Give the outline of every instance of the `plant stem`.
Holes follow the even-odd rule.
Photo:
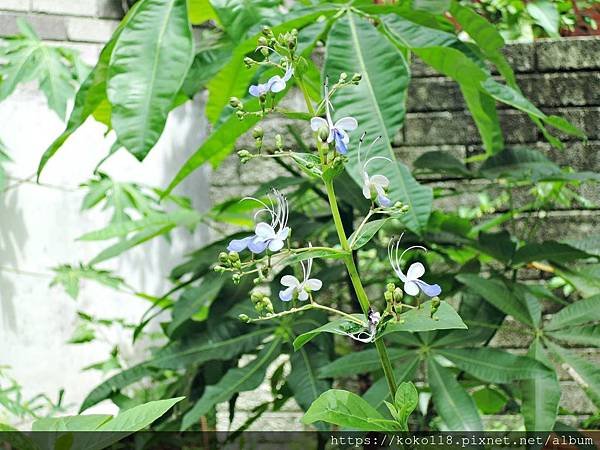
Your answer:
[[[326,189],[333,217],[336,230],[343,250],[348,251],[348,255],[343,258],[362,310],[368,321],[368,315],[370,304],[368,297],[360,279],[343,226],[332,181],[325,181]],[[383,371],[387,381],[390,392],[392,398],[394,398],[396,390],[396,384],[392,366],[384,342],[380,339],[375,341],[375,344]]]

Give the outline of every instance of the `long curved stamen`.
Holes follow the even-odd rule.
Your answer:
[[[330,128],[333,128],[333,122],[331,117],[330,108],[331,104],[330,103],[328,85],[328,77],[326,77],[324,85],[325,102],[326,114],[326,118]]]
[[[359,167],[364,167],[362,166],[361,157],[361,150],[364,139],[367,133],[368,132],[364,131],[361,136],[359,140],[358,151],[358,159]]]
[[[343,331],[340,330],[343,334],[353,339],[354,340],[365,343],[369,343],[373,341],[374,335],[366,331],[362,331],[355,333],[350,333]],[[360,337],[363,333],[367,336],[366,338],[362,338]]]
[[[381,156],[374,156],[367,160],[362,167],[364,172],[366,169],[369,163],[370,163],[373,161],[381,159],[385,160],[391,163],[392,163],[392,160],[389,158]]]
[[[282,55],[274,49],[270,47],[265,45],[261,45],[261,46],[256,47],[256,50],[261,50],[259,49],[265,48],[271,51],[281,57],[282,57]]]
[[[308,279],[307,270],[307,268],[305,264],[305,261],[301,261],[301,265],[303,273],[303,283]]]
[[[241,201],[250,200],[258,203],[264,207],[260,209],[253,215],[253,219],[256,221],[257,220],[257,216],[264,212],[268,212],[271,216],[271,224],[274,224],[273,223],[275,212],[273,208],[268,206],[267,204],[260,200],[253,197],[245,197],[240,200]]]
[[[411,246],[404,250],[400,256],[399,262],[400,261],[401,263],[402,258],[406,252],[407,252],[413,249],[419,249],[425,251],[423,252],[427,252],[427,250],[425,247],[417,245],[413,245],[415,246]]]
[[[369,146],[365,155],[365,159],[367,159],[374,145],[380,140],[382,136],[380,135],[375,138]]]
[[[308,261],[307,266],[307,270],[305,274],[305,280],[307,280],[310,276],[312,270],[313,258],[309,258]],[[309,249],[312,248],[312,243],[309,242]]]

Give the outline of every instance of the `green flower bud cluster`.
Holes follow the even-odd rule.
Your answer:
[[[231,97],[229,101],[229,104],[232,108],[236,109],[236,114],[238,118],[238,119],[243,120],[245,117],[247,113],[244,109],[244,105],[242,101],[239,98],[235,97]]]
[[[214,267],[214,271],[222,273],[227,271],[234,272],[232,276],[232,281],[237,285],[241,280],[242,272],[241,274],[242,267],[240,258],[238,253],[232,251],[228,253],[226,252],[221,252],[218,257],[219,263]]]
[[[252,135],[255,140],[255,145],[258,151],[260,152],[262,148],[263,142],[264,131],[262,127],[258,126],[253,129],[252,134]]]
[[[253,157],[251,153],[247,150],[241,150],[237,152],[238,157],[240,158],[242,164],[244,164],[249,161]]]
[[[268,296],[260,292],[255,291],[251,293],[251,300],[254,305],[255,309],[260,316],[267,316],[274,313],[272,302]]]
[[[388,283],[386,286],[386,290],[384,293],[384,298],[386,301],[386,312],[392,315],[397,320],[399,319],[398,315],[402,313],[403,305],[402,303],[403,293],[402,289],[398,287],[393,283]]]
[[[437,311],[438,310],[441,303],[439,297],[434,297],[431,301],[431,306],[430,317],[434,320],[439,320],[439,317],[434,317],[434,315]]]

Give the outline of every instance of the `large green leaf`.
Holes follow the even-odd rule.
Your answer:
[[[343,356],[328,364],[321,366],[318,371],[318,376],[322,378],[346,376],[376,371],[381,369],[379,356],[376,349],[369,349],[358,352],[353,352]],[[390,361],[406,358],[411,352],[407,350],[394,348],[388,348],[387,352]]]
[[[519,296],[509,289],[506,283],[496,279],[486,279],[474,274],[460,274],[455,277],[474,292],[482,297],[498,309],[505,313],[526,324],[533,325],[533,320],[526,305]]]
[[[311,406],[302,419],[303,423],[309,424],[319,421],[331,423],[350,430],[373,431],[387,431],[398,430],[398,424],[393,421],[385,419],[382,415],[363,399],[357,395],[347,391],[342,390],[332,389],[322,394]]]
[[[495,383],[507,383],[516,380],[528,379],[547,376],[548,370],[544,365],[529,357],[515,355],[502,350],[491,348],[473,348],[471,349],[442,349],[435,351],[452,362],[459,368],[484,381]]]
[[[559,340],[566,341],[572,344],[589,345],[600,347],[600,325],[590,325],[586,326],[580,326],[563,329],[555,331],[547,331],[547,335]]]
[[[548,367],[548,372],[545,376],[535,377],[529,380],[521,382],[522,404],[521,411],[524,417],[525,425],[527,431],[552,431],[557,417],[561,389],[556,372],[552,368],[552,364],[548,358],[539,340],[535,338],[528,352],[528,356],[535,359]]]
[[[292,354],[290,359],[291,365],[291,371],[287,378],[287,382],[293,393],[295,399],[305,412],[315,400],[324,392],[332,386],[330,381],[317,378],[317,374],[318,368],[324,366],[329,362],[329,358],[325,352],[321,351],[315,346],[310,345],[302,348]]]
[[[422,304],[417,309],[411,309],[400,315],[401,321],[397,322],[393,321],[388,322],[384,330],[379,337],[392,333],[399,332],[419,332],[448,329],[466,329],[467,327],[463,322],[453,307],[444,301],[440,302],[438,309],[432,314],[433,301],[430,300]]]
[[[117,39],[125,26],[127,26],[132,17],[135,13],[141,2],[137,2],[130,10],[114,32],[112,37],[103,48],[100,54],[99,59],[94,68],[87,77],[80,87],[75,97],[73,108],[69,117],[66,128],[60,136],[56,138],[44,153],[39,163],[37,171],[37,175],[38,181],[42,171],[50,158],[57,152],[71,135],[97,110],[99,106],[106,98],[106,82],[108,75],[109,62]]]
[[[403,124],[406,111],[406,94],[409,77],[409,69],[403,54],[365,19],[350,12],[336,22],[329,33],[324,70],[324,75],[335,81],[342,72],[350,73],[355,72],[362,74],[362,80],[358,86],[341,90],[331,99],[338,118],[349,116],[357,118],[359,128],[355,133],[366,130],[369,140],[381,135],[379,143],[372,147],[371,156],[381,156],[393,160],[391,164],[381,160],[374,160],[369,167],[372,173],[381,173],[390,179],[390,198],[394,201],[402,201],[411,208],[401,219],[411,230],[420,233],[427,223],[431,212],[432,190],[417,183],[406,166],[402,163],[397,161],[392,146],[393,141]],[[362,185],[362,172],[358,166],[358,155],[356,151],[349,150],[349,162],[346,167],[355,180]],[[358,142],[358,136],[353,136],[350,141]]]
[[[513,264],[520,264],[535,261],[548,260],[561,263],[586,258],[590,256],[586,253],[569,245],[553,241],[546,241],[542,243],[530,243],[518,249],[513,259]]]
[[[596,295],[586,299],[576,301],[560,310],[559,312],[553,315],[551,320],[544,328],[548,330],[554,330],[567,327],[570,327],[596,321],[600,321],[600,295]]]
[[[107,85],[107,95],[112,107],[111,123],[117,134],[119,142],[141,161],[142,161],[158,140],[164,128],[166,119],[174,100],[182,85],[193,59],[193,40],[187,12],[186,0],[144,0],[123,29],[115,44],[111,57]]]
[[[432,394],[433,401],[437,411],[450,431],[480,431],[484,429],[474,401],[472,398],[458,382],[453,374],[450,370],[439,365],[433,358],[428,358],[428,379]]]
[[[508,148],[488,159],[481,165],[480,170],[481,175],[494,180],[500,177],[506,177],[514,179],[531,179],[535,181],[560,172],[560,168],[553,162],[540,152],[532,149],[522,148]]]
[[[227,401],[235,394],[244,391],[252,390],[258,387],[264,379],[268,366],[279,354],[282,342],[278,339],[274,339],[261,350],[255,359],[243,367],[230,369],[216,384],[207,386],[202,396],[194,406],[184,416],[182,420],[181,429],[185,430],[189,428],[203,416],[207,414],[216,404]]]
[[[175,398],[155,401],[136,406],[119,414],[99,427],[97,431],[107,432],[122,431],[137,431],[146,427],[160,417],[167,411],[184,398],[184,397]]]
[[[383,16],[385,25],[395,43],[411,50],[421,59],[439,72],[453,79],[458,82],[466,102],[481,135],[484,146],[491,155],[503,149],[503,141],[494,100],[481,89],[480,83],[491,76],[484,68],[482,63],[459,41],[455,35],[439,30],[427,27],[396,14]]]
[[[600,294],[600,263],[586,264],[576,264],[572,263],[567,266],[556,266],[556,274],[565,279],[575,287],[585,297],[595,296]]]
[[[574,371],[578,375],[573,377],[581,386],[597,407],[600,406],[600,366],[578,356],[571,350],[566,349],[547,340],[544,341],[549,350],[566,366]]]

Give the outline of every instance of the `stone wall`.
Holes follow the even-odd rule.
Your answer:
[[[525,146],[542,150],[552,159],[562,165],[568,165],[578,170],[600,170],[600,58],[600,38],[580,38],[557,41],[553,40],[540,40],[533,44],[514,44],[506,47],[506,54],[517,75],[518,82],[525,95],[545,112],[566,117],[586,132],[589,141],[583,142],[564,136],[566,147],[563,151],[553,149],[543,139],[539,131],[526,115],[512,109],[501,107],[499,114],[507,146]],[[475,125],[467,110],[457,85],[416,60],[412,66],[413,78],[409,89],[408,110],[405,126],[395,138],[395,145],[398,157],[410,165],[419,155],[432,150],[448,150],[461,159],[482,152],[481,141]],[[281,167],[269,161],[253,161],[242,167],[236,157],[227,161],[213,180],[212,197],[215,202],[233,194],[250,195],[258,184],[276,176],[285,174]],[[544,227],[537,230],[540,237],[561,239],[600,232],[600,209],[596,206],[588,209],[559,209],[548,214]],[[574,414],[560,419],[574,424],[596,410],[579,386],[566,372],[562,370],[562,406]],[[491,344],[520,353],[525,352],[530,342],[514,330],[520,326],[509,318]],[[300,429],[300,412],[290,404],[282,413],[268,415],[256,424],[253,429],[270,426],[280,429]],[[476,203],[480,188],[474,183],[473,194],[449,201],[438,200],[437,207],[455,208],[459,205]],[[275,132],[287,133],[285,127],[293,123],[279,120],[265,123],[265,134],[271,138]],[[600,191],[597,185],[584,185],[579,191],[596,205],[600,204]],[[600,348],[578,348],[574,350],[593,363],[600,364]],[[261,402],[262,398],[253,394],[241,394],[239,407],[249,409]],[[452,187],[458,182],[452,179],[424,177],[420,181],[442,187]],[[247,135],[239,144],[239,148],[252,148],[252,141]],[[291,102],[302,108],[302,99],[292,98]],[[224,427],[227,417],[224,410],[222,415]],[[487,417],[488,421],[495,421],[497,417]]]

